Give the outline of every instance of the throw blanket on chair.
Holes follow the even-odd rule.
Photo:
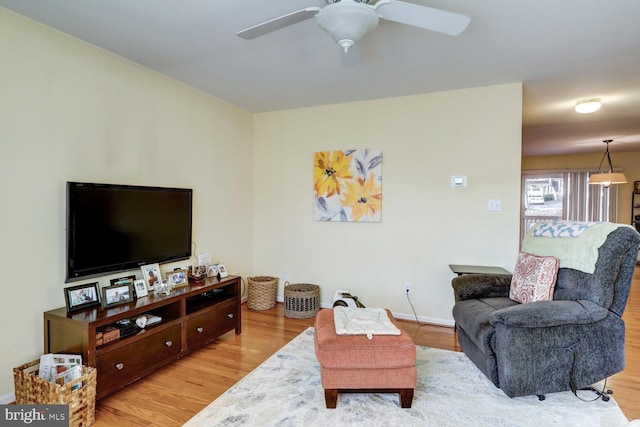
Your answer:
[[[603,222],[596,223],[568,221],[544,221],[535,224],[528,232],[522,243],[522,251],[541,256],[556,256],[560,262],[560,268],[570,268],[592,274],[595,270],[595,266],[598,258],[598,250],[610,233],[620,227],[631,227],[622,224]]]
[[[385,309],[379,308],[358,308],[337,306],[339,307],[334,307],[334,322],[337,335],[367,335],[368,339],[373,339],[373,335],[400,335],[401,331],[391,322]]]

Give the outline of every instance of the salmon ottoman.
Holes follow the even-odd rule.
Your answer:
[[[325,394],[326,408],[336,408],[338,393],[399,393],[401,408],[411,408],[416,382],[416,350],[412,338],[404,332],[388,310],[387,314],[392,323],[401,331],[401,335],[373,335],[371,340],[365,335],[336,335],[333,309],[321,309],[316,316],[314,341],[316,355],[321,367],[321,381]]]

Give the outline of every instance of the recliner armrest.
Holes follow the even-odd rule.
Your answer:
[[[610,311],[588,300],[571,301],[569,300],[555,300],[553,301],[542,301],[518,305],[498,310],[493,313],[489,320],[494,327],[501,323],[508,327],[539,328],[567,325],[589,324],[604,319]]]
[[[499,275],[495,274],[466,274],[452,279],[452,286],[454,290],[455,301],[483,298],[500,297],[508,297],[509,293],[512,275],[510,274]]]

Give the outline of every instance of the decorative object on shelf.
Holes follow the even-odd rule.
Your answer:
[[[153,264],[149,264],[141,266],[142,278],[145,282],[146,286],[149,291],[154,290],[154,286],[158,283],[162,283],[162,280],[160,272],[160,268],[158,262]]]
[[[130,275],[126,276],[112,279],[110,279],[110,284],[111,286],[116,285],[121,285],[131,282],[129,283],[134,283],[135,279],[136,281],[135,275]]]
[[[362,150],[326,151],[314,153],[314,192],[315,206],[314,219],[322,221],[347,222],[381,222],[382,194],[382,153],[380,149],[365,149]]]
[[[206,273],[207,277],[216,277],[219,275],[219,271],[218,266],[217,264],[210,264],[206,266]]]
[[[166,280],[167,284],[173,288],[183,287],[188,285],[188,273],[186,269],[178,269],[173,271],[166,273]]]
[[[65,288],[65,299],[67,312],[77,311],[100,305],[100,294],[98,281],[93,283],[83,284]]]
[[[248,286],[247,284],[248,294],[247,307],[252,310],[266,310],[275,307],[276,303],[277,286],[279,280],[277,277],[265,276],[247,277]]]
[[[137,326],[141,329],[143,329],[146,327],[147,323],[147,317],[145,316],[140,316],[136,318],[135,322]]]
[[[223,278],[228,277],[228,273],[225,266],[222,264],[218,264],[218,269],[220,278]]]
[[[620,172],[613,172],[613,168],[609,152],[609,144],[614,141],[611,139],[602,141],[606,144],[606,151],[602,158],[596,174],[592,174],[589,179],[589,184],[603,185],[606,189],[613,184],[623,184],[628,182],[626,176]],[[608,164],[608,172],[602,172],[602,165],[606,157]]]
[[[132,283],[126,283],[128,284],[110,286],[102,288],[102,306],[105,308],[127,303],[134,301],[134,292]]]
[[[204,265],[195,265],[193,266],[189,266],[188,275],[189,279],[196,282],[202,281],[206,276],[206,266]]]
[[[153,290],[155,295],[170,295],[172,288],[171,284],[166,282],[158,281],[155,285]]]
[[[583,99],[577,102],[575,107],[575,111],[581,114],[589,114],[594,112],[600,109],[601,105],[601,98],[589,98],[587,99]]]
[[[144,279],[134,280],[134,288],[137,299],[138,298],[144,297],[148,295],[148,292]]]

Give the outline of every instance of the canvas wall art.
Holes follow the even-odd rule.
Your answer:
[[[314,219],[324,221],[357,222],[380,222],[382,205],[382,153],[380,149],[363,149],[359,150],[325,151],[314,153],[314,194],[315,204]]]

